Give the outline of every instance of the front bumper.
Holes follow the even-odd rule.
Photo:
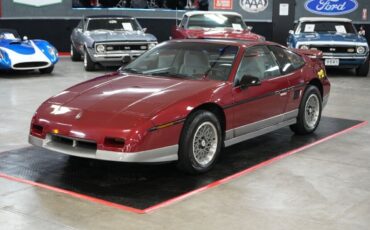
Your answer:
[[[94,53],[90,55],[91,59],[95,62],[100,62],[98,63],[105,62],[122,62],[122,61],[125,56],[129,56],[133,59],[137,58],[139,56],[148,50],[130,50],[132,51],[128,51],[116,53],[104,53],[100,54]]]
[[[58,143],[53,142],[48,136],[44,139],[29,135],[29,143],[33,145],[57,152],[73,156],[102,160],[124,162],[152,163],[157,162],[165,162],[174,161],[178,159],[178,145],[174,145],[140,152],[118,152],[102,150],[93,150],[85,149],[77,147],[69,146]]]
[[[352,55],[336,55],[324,54],[322,58],[322,59],[324,63],[326,59],[338,59],[339,61],[339,65],[337,66],[327,66],[325,67],[334,68],[347,68],[356,67],[365,63],[366,60],[367,62],[367,54],[366,56]]]

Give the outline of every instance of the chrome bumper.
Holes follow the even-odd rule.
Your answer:
[[[52,142],[49,138],[43,139],[30,135],[29,136],[29,143],[33,145],[57,152],[69,155],[81,157],[86,158],[90,158],[94,159],[111,161],[126,162],[150,163],[159,162],[165,162],[178,160],[178,145],[174,145],[140,152],[128,152],[130,153],[101,150],[92,151],[64,145]]]
[[[148,50],[137,50],[139,51],[134,50],[132,51],[128,51],[117,53],[109,53],[97,54],[95,53],[91,55],[92,60],[95,62],[121,62],[124,56],[129,56],[132,58],[136,58]]]

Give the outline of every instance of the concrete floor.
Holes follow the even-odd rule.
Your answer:
[[[225,184],[193,196],[184,200],[148,214],[134,214],[29,185],[0,178],[0,229],[167,229],[293,229],[369,229],[370,221],[370,125],[368,125],[315,146]],[[87,73],[83,70],[82,63],[73,63],[67,58],[62,58],[52,75],[0,73],[0,152],[26,146],[30,119],[37,108],[44,100],[69,86],[102,74],[108,70]],[[323,115],[350,119],[370,120],[370,78],[355,77],[350,71],[336,71],[331,73],[332,90],[330,100]]]

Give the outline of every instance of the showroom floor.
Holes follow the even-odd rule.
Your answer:
[[[334,138],[302,151],[224,184],[191,196],[186,199],[147,214],[136,214],[72,197],[67,195],[0,177],[0,229],[184,229],[350,229],[369,229],[370,221],[370,124]],[[69,58],[63,57],[56,67],[52,75],[0,73],[0,152],[28,146],[27,139],[30,119],[37,108],[45,99],[76,83],[98,76],[110,70],[104,70],[88,73],[83,70],[82,63],[72,63]],[[330,76],[332,87],[330,99],[324,112],[324,116],[361,120],[370,120],[370,78],[354,77],[351,71],[331,71]]]

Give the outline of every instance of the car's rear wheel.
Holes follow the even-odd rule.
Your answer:
[[[81,55],[78,51],[73,45],[74,44],[71,44],[71,48],[70,52],[71,60],[74,61],[81,61]]]
[[[92,61],[90,56],[86,49],[85,48],[84,57],[84,67],[86,71],[93,71],[95,68],[95,63]]]
[[[315,131],[319,124],[321,118],[322,108],[322,100],[320,92],[316,86],[309,85],[304,94],[300,106],[296,124],[290,126],[291,130],[297,134],[302,135],[311,133]]]
[[[364,64],[360,65],[357,69],[356,67],[356,74],[357,76],[361,76],[366,77],[368,75],[369,71],[369,60],[367,59]]]
[[[221,127],[218,119],[213,113],[203,110],[199,110],[190,115],[185,124],[181,136],[179,148],[179,153],[178,168],[183,171],[193,174],[202,173],[208,171],[213,167],[220,152],[222,140]]]
[[[39,72],[42,74],[49,74],[53,72],[54,66],[55,65],[52,65],[46,68],[39,69]]]

